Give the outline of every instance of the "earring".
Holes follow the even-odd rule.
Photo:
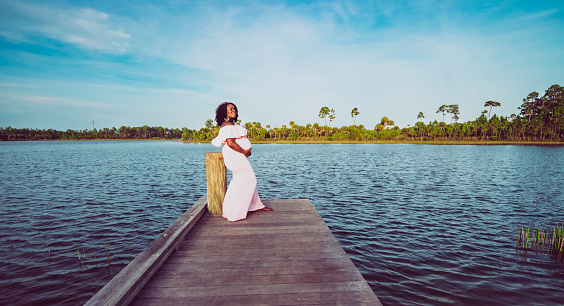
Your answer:
[[[224,118],[224,121],[229,121],[229,118]]]

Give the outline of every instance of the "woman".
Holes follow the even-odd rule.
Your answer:
[[[221,127],[218,136],[212,140],[212,144],[218,147],[222,147],[223,158],[226,166],[233,174],[223,202],[223,217],[230,221],[236,221],[245,219],[249,211],[272,211],[273,209],[264,206],[259,197],[257,190],[257,179],[248,159],[251,154],[251,142],[246,138],[247,130],[243,127],[233,124],[237,122],[238,112],[236,105],[230,102],[224,102],[216,108],[216,122]]]

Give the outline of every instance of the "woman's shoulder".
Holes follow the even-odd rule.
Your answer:
[[[228,138],[239,138],[247,135],[247,129],[241,126],[237,125],[225,125],[220,128],[220,134],[224,135]]]
[[[229,127],[236,126],[232,123],[228,122],[224,122],[223,124],[222,122],[221,128],[225,127]]]
[[[226,132],[235,130],[235,125],[222,125],[220,129],[220,132],[224,132],[224,133]]]
[[[222,125],[220,129],[227,129],[242,130],[246,130],[244,131],[248,130],[246,128],[239,125],[229,124],[225,124],[227,125]]]

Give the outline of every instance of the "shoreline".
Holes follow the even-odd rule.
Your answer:
[[[564,146],[564,142],[550,141],[516,141],[472,140],[429,140],[425,141],[419,140],[379,140],[375,141],[337,140],[251,140],[252,144],[354,144],[404,144],[427,145],[506,145],[539,146]],[[198,140],[190,140],[184,141],[180,139],[173,139],[154,138],[150,139],[69,139],[47,140],[27,140],[1,141],[2,142],[19,142],[38,141],[36,142],[63,141],[79,142],[86,141],[168,141],[186,143],[210,143],[209,140],[202,141]]]
[[[545,141],[541,142],[527,141],[508,141],[466,140],[443,141],[437,140],[428,141],[410,140],[366,141],[336,140],[332,141],[328,140],[273,140],[275,141],[267,140],[250,140],[254,144],[406,144],[429,145],[521,145],[544,146],[564,146],[564,142]],[[184,143],[208,143],[211,141],[178,141]]]

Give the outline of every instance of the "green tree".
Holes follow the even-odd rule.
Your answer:
[[[416,135],[417,135],[421,138],[419,139],[423,139],[423,135],[424,137],[426,133],[426,127],[424,123],[425,122],[419,121],[415,123],[415,129]]]
[[[316,135],[316,137],[320,136],[321,134],[321,130],[318,123],[314,123],[312,127],[312,128],[314,131]]]
[[[355,107],[351,112],[351,117],[354,117],[353,126],[356,126],[356,116],[360,114],[359,113],[358,108]]]
[[[490,107],[490,109],[488,113],[488,120],[492,119],[491,118],[491,111],[493,107],[498,107],[502,104],[499,103],[501,102],[491,101],[492,100],[485,102],[484,107]]]
[[[446,112],[448,108],[448,106],[447,105],[443,105],[441,106],[440,106],[436,113],[438,113],[442,112],[443,118],[443,123],[444,121],[445,112]]]
[[[386,117],[382,117],[381,122],[380,124],[384,126],[384,128],[388,125],[389,121],[390,120]]]
[[[386,127],[382,124],[378,124],[375,126],[375,130],[378,134],[379,137],[380,135],[380,134],[385,128]]]
[[[527,97],[523,99],[523,104],[518,108],[521,110],[520,115],[524,116],[527,118],[527,122],[530,123],[535,109],[539,99],[539,93],[537,92],[531,92]]]
[[[327,125],[326,123],[327,115],[328,117],[331,111],[328,107],[325,106],[321,108],[319,114],[317,115],[321,118],[325,119],[325,126]]]
[[[209,131],[211,131],[211,130],[213,127],[214,126],[213,121],[212,119],[207,119],[209,120],[206,120],[205,124],[205,128]]]
[[[253,127],[255,130],[257,135],[260,135],[260,130],[262,127],[261,123],[259,122],[253,122]]]
[[[330,126],[332,121],[336,118],[335,114],[335,110],[333,109],[331,109],[329,113],[330,124],[328,125]]]
[[[425,118],[423,112],[419,112],[419,115],[418,113],[417,118],[418,120],[421,119]]]
[[[479,118],[476,119],[476,123],[477,127],[476,134],[479,130],[481,133],[481,137],[487,136],[486,135],[486,133],[488,129],[488,120],[485,115],[487,112],[487,110],[483,110]]]
[[[546,134],[552,139],[558,138],[564,131],[564,87],[555,84],[548,88],[542,98],[542,105],[541,107],[544,114],[541,119],[543,120],[543,126],[546,126]]]
[[[448,105],[447,108],[447,112],[451,114],[451,125],[454,118],[454,120],[455,124],[459,118],[458,115],[460,113],[458,104],[454,104],[452,105]]]

